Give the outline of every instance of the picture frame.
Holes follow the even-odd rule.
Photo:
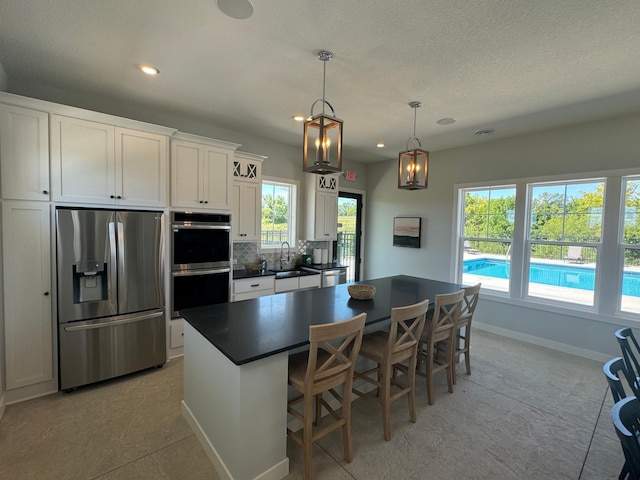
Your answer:
[[[394,217],[393,230],[393,246],[413,248],[420,248],[421,238],[421,217]]]

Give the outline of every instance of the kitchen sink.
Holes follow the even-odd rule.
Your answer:
[[[275,274],[276,279],[281,278],[285,278],[301,276],[302,272],[298,270],[294,270],[292,271],[275,271],[276,275]]]

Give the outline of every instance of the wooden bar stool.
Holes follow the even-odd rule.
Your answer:
[[[454,293],[436,295],[434,312],[431,321],[428,321],[418,346],[418,363],[417,374],[426,377],[427,396],[429,405],[434,404],[433,395],[433,375],[442,370],[446,370],[447,381],[449,393],[453,393],[453,377],[454,341],[455,337],[454,328],[462,310],[462,305],[464,301],[464,289]],[[426,371],[422,372],[420,368],[423,363]]]
[[[348,320],[329,324],[313,325],[309,327],[310,350],[289,357],[288,384],[303,395],[289,401],[287,411],[303,423],[302,435],[287,428],[287,436],[304,448],[305,480],[312,479],[312,447],[314,442],[338,428],[342,428],[343,434],[344,457],[347,462],[352,460],[350,423],[351,413],[351,394],[354,367],[361,345],[366,313],[362,313]],[[323,398],[323,392],[330,392],[341,404],[341,413],[336,412]],[[323,406],[335,421],[328,425],[319,427]],[[315,415],[317,431],[313,429],[313,412],[314,398],[316,409]],[[299,403],[303,403],[302,414],[292,407]],[[338,386],[343,386],[342,394],[335,391]]]
[[[359,355],[377,363],[376,367],[363,372],[354,371],[354,377],[365,381],[376,386],[383,417],[384,437],[388,442],[391,438],[390,413],[391,403],[404,395],[408,396],[410,420],[416,423],[415,400],[415,379],[417,346],[424,327],[429,299],[413,305],[393,308],[391,312],[391,325],[388,333],[379,331],[364,335]],[[396,376],[396,370],[400,370],[407,375],[407,385],[400,384]],[[353,392],[362,397],[368,395],[354,388]],[[394,385],[398,390],[392,395],[391,390]],[[400,363],[407,361],[407,365]]]

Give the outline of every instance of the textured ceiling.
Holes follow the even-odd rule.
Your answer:
[[[254,16],[239,21],[223,15],[213,0],[0,0],[0,61],[9,79],[9,88],[23,80],[87,94],[93,94],[204,121],[301,147],[302,125],[290,119],[295,114],[308,114],[312,102],[322,96],[322,63],[315,55],[321,48],[335,52],[327,67],[326,97],[344,123],[344,156],[351,160],[374,161],[396,157],[413,132],[413,112],[407,103],[416,99],[424,104],[417,112],[417,135],[423,147],[432,151],[640,111],[640,1],[636,0],[343,0],[339,1],[253,0]],[[160,68],[160,76],[148,78],[134,67],[147,62]],[[477,137],[474,130],[495,128],[493,136]],[[447,116],[457,119],[453,125],[437,125],[436,121]],[[388,145],[384,150],[374,147],[379,140]]]

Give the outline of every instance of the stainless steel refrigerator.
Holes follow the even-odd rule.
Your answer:
[[[162,212],[94,210],[58,208],[56,212],[59,357],[59,381],[61,389],[66,390],[162,364],[166,361],[166,327],[164,311],[163,270],[164,240],[163,231],[164,218]]]

